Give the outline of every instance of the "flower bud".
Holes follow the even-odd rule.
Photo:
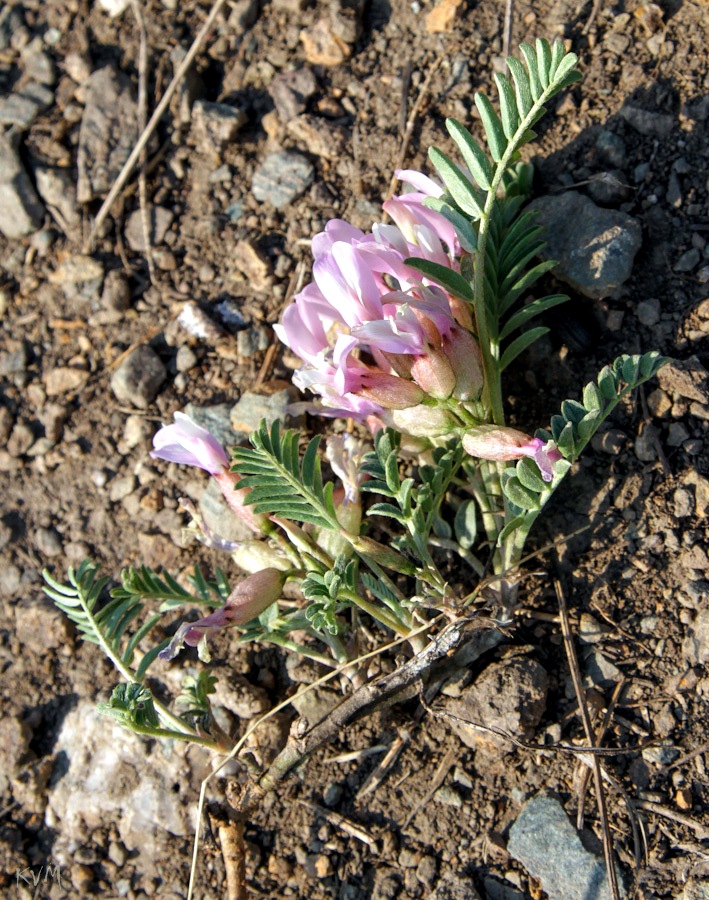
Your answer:
[[[414,564],[401,554],[389,547],[367,537],[358,537],[353,539],[346,534],[356,552],[371,559],[376,563],[391,570],[408,575],[416,575],[416,568]]]
[[[363,376],[362,385],[357,392],[359,396],[372,401],[387,409],[406,409],[417,405],[422,401],[424,394],[420,387],[412,382],[387,373],[371,372]]]
[[[553,479],[553,463],[561,459],[561,454],[551,441],[545,443],[539,438],[532,438],[520,431],[509,427],[493,425],[482,425],[470,428],[462,438],[463,448],[472,456],[497,461],[505,461],[528,457],[533,458],[539,467],[543,480],[549,482]]]
[[[429,438],[442,436],[447,434],[454,428],[454,423],[447,411],[441,408],[419,405],[403,410],[394,410],[381,417],[386,424],[404,433],[413,437]]]
[[[437,399],[446,399],[451,396],[456,384],[456,377],[447,356],[441,351],[432,349],[423,355],[416,358],[411,368],[412,377],[428,396]]]
[[[196,647],[204,637],[227,626],[244,625],[259,615],[280,597],[287,576],[286,572],[273,568],[268,568],[248,577],[237,586],[227,599],[225,605],[210,615],[191,623],[182,623],[169,645],[159,655],[162,659],[171,660],[177,655],[184,644]]]
[[[455,327],[443,341],[443,349],[449,361],[456,378],[453,396],[464,401],[477,400],[481,395],[484,382],[482,356],[479,346],[472,334],[461,328]]]

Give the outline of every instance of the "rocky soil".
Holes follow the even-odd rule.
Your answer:
[[[308,271],[309,239],[333,216],[367,228],[377,219],[395,166],[424,167],[429,144],[450,149],[442,121],[452,115],[476,130],[474,90],[489,91],[503,50],[504,4],[488,0],[229,0],[145,150],[144,182],[132,178],[93,233],[101,204],[155,107],[210,11],[208,3],[169,0],[10,0],[0,8],[0,559],[2,702],[0,745],[0,883],[7,896],[186,897],[199,784],[210,768],[205,756],[133,737],[94,713],[117,679],[108,662],[43,598],[40,572],[46,565],[58,576],[90,555],[114,578],[124,565],[144,563],[184,576],[198,560],[208,570],[225,561],[182,540],[181,496],[193,498],[215,529],[226,531],[225,511],[201,474],[149,459],[151,435],[176,410],[186,410],[234,444],[264,417],[285,419],[293,360],[276,348],[271,326]],[[320,898],[605,898],[597,810],[585,767],[557,745],[584,740],[561,639],[552,576],[566,585],[592,712],[607,723],[604,744],[625,752],[605,758],[610,812],[622,881],[631,897],[709,898],[707,735],[709,724],[709,379],[709,133],[709,16],[705,0],[606,4],[569,0],[515,0],[510,47],[539,36],[563,38],[580,55],[583,82],[560,99],[533,147],[536,203],[550,230],[555,276],[572,297],[550,320],[551,333],[520,361],[508,384],[517,425],[537,427],[617,354],[657,348],[677,361],[613,417],[536,528],[531,549],[591,527],[532,562],[519,620],[504,643],[446,684],[437,702],[449,715],[432,719],[416,702],[372,715],[320,753],[263,806],[248,830],[247,873],[253,896]],[[236,648],[225,639],[215,665],[222,725],[235,733],[318,672],[274,648]],[[224,864],[216,837],[207,830],[197,870],[197,897],[226,897]],[[254,758],[267,760],[283,740],[293,716],[284,714],[255,735]],[[386,781],[368,791],[367,777],[394,744],[400,754]],[[510,731],[533,750],[461,725],[465,717]],[[301,714],[315,717],[334,697],[321,690]],[[164,669],[165,685],[175,691],[186,662]]]

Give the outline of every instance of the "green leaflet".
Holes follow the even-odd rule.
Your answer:
[[[333,529],[339,531],[339,526],[332,499],[333,483],[323,484],[319,454],[320,436],[315,437],[308,444],[300,462],[300,434],[292,429],[281,434],[278,420],[269,428],[264,420],[257,431],[250,436],[252,448],[238,447],[234,449],[232,470],[242,475],[240,486],[251,489],[246,502],[257,512]]]

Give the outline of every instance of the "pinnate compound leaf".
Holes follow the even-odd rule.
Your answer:
[[[300,457],[300,434],[292,429],[281,435],[278,420],[269,429],[264,419],[257,431],[250,436],[252,448],[240,447],[234,448],[232,470],[243,476],[239,486],[251,489],[246,501],[257,512],[323,527],[339,529],[332,497],[333,483],[323,485],[319,452],[320,435],[315,437],[307,445],[301,464]]]

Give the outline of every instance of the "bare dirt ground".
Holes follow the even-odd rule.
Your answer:
[[[191,850],[190,817],[206,762],[190,750],[190,776],[172,785],[166,801],[182,811],[179,825],[144,825],[145,837],[130,844],[111,811],[81,826],[47,802],[61,782],[71,751],[56,745],[64,721],[82,702],[105,700],[116,678],[111,666],[42,599],[40,570],[47,565],[58,575],[89,555],[109,574],[141,561],[183,575],[198,560],[210,567],[224,560],[179,544],[183,520],[176,498],[201,495],[208,479],[149,459],[151,433],[186,405],[234,404],[249,389],[272,390],[291,378],[287,357],[269,355],[273,325],[309,252],[308,239],[335,215],[367,228],[375,221],[402,149],[402,126],[430,75],[403,162],[424,168],[426,148],[434,142],[449,150],[442,121],[452,115],[475,129],[473,92],[491,89],[494,60],[502,53],[504,2],[452,3],[449,33],[431,31],[432,2],[371,0],[357,34],[349,8],[297,0],[229,3],[147,150],[146,202],[157,222],[150,250],[142,248],[137,180],[131,180],[100,230],[90,266],[81,249],[107,188],[77,203],[80,131],[91,73],[111,65],[138,95],[140,31],[130,6],[115,19],[90,0],[22,0],[0,10],[0,88],[7,98],[38,81],[49,95],[20,133],[19,158],[33,186],[47,169],[63,180],[55,215],[44,209],[31,236],[0,240],[0,559],[2,694],[0,859],[6,895],[33,896],[15,873],[60,861],[65,887],[43,885],[46,895],[185,896]],[[627,750],[657,739],[663,745],[603,760],[619,787],[608,794],[616,849],[632,897],[683,897],[688,878],[704,892],[709,874],[709,790],[706,771],[709,687],[708,433],[709,297],[709,133],[709,8],[704,1],[663,0],[659,19],[645,3],[515,0],[510,48],[539,36],[565,38],[580,56],[583,82],[561,98],[533,148],[538,196],[572,187],[635,217],[643,230],[631,278],[611,296],[596,302],[573,292],[541,350],[521,361],[510,383],[517,425],[535,428],[618,354],[657,349],[689,364],[619,410],[543,517],[531,549],[592,524],[559,551],[531,561],[523,614],[507,639],[467,677],[500,660],[537,661],[550,681],[540,721],[524,737],[546,749],[527,750],[504,743],[462,743],[447,722],[423,714],[416,701],[369,717],[319,754],[267,802],[248,828],[248,879],[254,896],[320,898],[429,897],[445,876],[458,879],[461,896],[541,898],[541,887],[507,851],[508,830],[527,800],[541,790],[554,791],[575,819],[580,797],[578,764],[553,744],[583,738],[560,637],[552,575],[562,575],[576,627],[590,635],[580,654],[600,720],[615,695],[604,745]],[[148,105],[152,110],[209,11],[206,3],[140,2],[146,32]],[[252,695],[271,705],[313,675],[274,649],[236,648],[224,641],[214,674],[238,673]],[[292,149],[313,168],[312,182],[281,209],[253,195],[253,176],[269,153]],[[165,377],[143,405],[118,399],[110,384],[127,348],[152,346]],[[201,98],[242,108],[246,120],[224,145],[200,132],[189,102]],[[377,790],[359,798],[357,792],[380,758],[376,753],[333,764],[331,757],[390,743],[403,738],[399,762]],[[207,835],[198,867],[198,897],[225,897],[224,867],[216,840]],[[274,87],[286,72],[309,70],[295,127],[274,111]],[[220,324],[221,331],[195,337],[175,321],[188,300]],[[365,844],[312,808],[314,802],[346,817],[372,838]],[[323,18],[342,29],[318,49],[304,32]],[[142,744],[113,731],[112,740],[138,747],[129,774],[140,786]],[[599,834],[593,790],[585,801],[585,826]],[[217,308],[227,298],[242,318],[236,330]],[[91,790],[108,799],[115,788],[98,780]],[[149,745],[151,764],[160,768],[163,748]]]

